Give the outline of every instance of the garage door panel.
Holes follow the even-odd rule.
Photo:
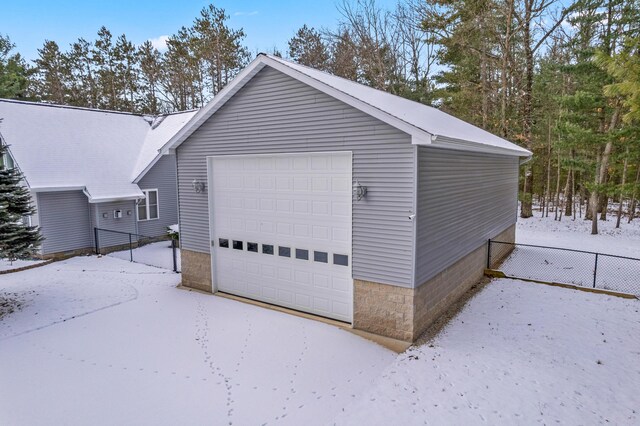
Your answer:
[[[214,254],[214,280],[219,290],[350,322],[352,315],[351,238],[351,153],[316,153],[299,155],[216,157],[211,160],[211,175]],[[297,259],[296,250],[307,251],[308,260]],[[229,239],[229,248],[220,247],[218,238]],[[242,250],[233,250],[233,240],[242,242]],[[334,255],[338,255],[342,263],[334,265]],[[268,247],[271,254],[265,254],[262,247]]]

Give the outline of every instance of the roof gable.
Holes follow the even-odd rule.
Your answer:
[[[448,148],[471,151],[489,152],[520,157],[530,157],[531,152],[512,143],[432,107],[412,101],[320,71],[275,57],[261,54],[249,65],[223,90],[208,104],[204,107],[163,147],[163,151],[176,148],[182,143],[209,118],[217,111],[265,66],[271,67],[354,107],[394,127],[411,135],[414,144],[431,144]]]

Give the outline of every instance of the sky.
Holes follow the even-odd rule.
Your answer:
[[[132,42],[139,44],[150,38],[160,47],[162,38],[175,33],[181,26],[189,26],[202,8],[210,4],[210,0],[83,0],[26,0],[12,1],[0,0],[1,5],[0,22],[0,34],[8,35],[16,46],[15,52],[20,52],[28,61],[37,58],[37,51],[47,39],[56,41],[64,51],[80,37],[93,41],[99,28],[104,25],[116,36],[124,33]],[[303,24],[318,28],[322,27],[333,28],[340,16],[337,6],[342,0],[313,0],[245,1],[219,0],[212,3],[222,8],[230,15],[229,25],[234,29],[243,28],[247,36],[244,43],[252,53],[272,51],[275,46],[284,53],[287,49],[287,42]],[[395,6],[396,0],[378,0],[379,5]]]

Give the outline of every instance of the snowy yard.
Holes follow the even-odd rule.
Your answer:
[[[573,220],[565,218],[561,221],[555,221],[550,218],[533,217],[525,220],[519,219],[516,237],[517,243],[546,246],[542,247],[516,246],[512,254],[499,268],[509,276],[578,285],[603,289],[633,294],[640,296],[640,219],[627,224],[625,219],[620,229],[615,229],[615,220],[599,221],[600,235],[590,235],[591,222],[581,219]],[[595,276],[596,256],[591,253],[550,249],[556,247],[604,254],[597,257],[597,270]],[[505,247],[498,243],[492,243],[492,251]],[[621,258],[617,256],[627,257],[632,259]]]
[[[327,423],[368,388],[383,369],[394,360],[395,354],[373,343],[333,326],[222,298],[175,288],[181,277],[169,271],[108,257],[77,257],[28,271],[0,276],[0,296],[20,302],[22,308],[0,319],[0,421],[3,425],[86,424],[244,424],[280,424]]]
[[[398,356],[375,344],[330,325],[222,298],[176,288],[181,276],[163,268],[128,262],[128,251],[125,256],[81,257],[0,277],[0,341],[0,421],[3,425],[80,424],[339,424],[551,424],[640,423],[640,301],[510,280],[495,280],[474,297],[435,339]],[[518,242],[564,246],[593,244],[604,251],[632,254],[639,241],[633,227],[594,237],[584,233],[575,234],[567,224],[533,218],[518,224]],[[137,249],[148,260],[171,258],[167,241]]]
[[[578,218],[574,221],[564,216],[561,221],[554,221],[552,217],[546,218],[539,217],[540,212],[534,211],[535,216],[527,219],[519,219],[517,226],[516,242],[528,244],[567,248],[631,257],[640,258],[640,217],[628,224],[625,217],[620,229],[615,228],[615,218],[611,217],[606,221],[598,221],[599,235],[591,235],[591,222]]]
[[[148,244],[133,249],[133,260],[134,262],[166,269],[173,270],[173,257],[171,245],[171,241],[162,241],[154,243]],[[107,255],[109,256],[129,261],[130,259],[130,250],[126,250],[110,253]],[[181,263],[180,250],[178,249],[176,254],[177,270],[181,271]]]
[[[37,264],[45,262],[42,260],[16,260],[12,262],[6,259],[0,259],[0,271],[4,271],[9,270],[16,269]]]
[[[386,369],[374,387],[341,415],[335,423],[345,425],[360,424],[377,425],[400,424],[603,424],[639,424],[640,417],[640,301],[593,294],[535,284],[503,279],[494,281],[475,297],[432,343],[411,349],[398,357],[395,363]]]

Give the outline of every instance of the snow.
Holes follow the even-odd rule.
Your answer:
[[[4,271],[9,270],[16,269],[37,264],[45,262],[42,260],[16,260],[11,262],[7,259],[0,259],[0,271]]]
[[[640,301],[619,298],[505,279],[493,281],[474,298],[431,344],[411,348],[386,369],[373,388],[336,419],[337,425],[438,424],[638,424],[640,417],[638,409],[640,386]]]
[[[604,289],[633,294],[640,296],[640,281],[639,277],[640,265],[640,220],[632,221],[630,225],[624,221],[621,228],[615,229],[615,219],[599,222],[600,235],[590,235],[591,222],[580,219],[565,218],[561,221],[556,221],[551,218],[532,217],[518,220],[516,236],[517,243],[564,248],[575,250],[596,252],[634,258],[638,260],[599,255],[595,280],[595,288]],[[516,246],[512,254],[499,268],[509,276],[593,287],[596,256],[591,253],[587,253],[526,246]],[[495,247],[501,247],[496,242]]]
[[[136,180],[149,166],[153,165],[160,156],[159,149],[191,119],[195,115],[197,111],[188,111],[156,117],[144,140],[136,163],[131,176],[131,180]]]
[[[380,424],[640,424],[638,406],[640,387],[640,301],[506,279],[494,280],[475,296],[435,339],[397,356],[379,346],[334,326],[223,298],[176,288],[181,276],[166,270],[108,256],[75,258],[22,272],[0,275],[0,384],[0,406],[2,424],[183,424],[188,418],[188,424]],[[637,223],[614,231],[609,223],[602,224],[602,236],[574,231],[585,224],[534,218],[518,222],[518,241],[581,248],[590,244],[604,251],[634,252],[638,239]],[[156,259],[167,248],[167,241],[146,247]]]
[[[150,424],[165,425],[188,424],[283,424],[328,423],[347,405],[368,389],[382,370],[394,360],[395,354],[371,342],[331,325],[223,298],[176,288],[181,276],[171,272],[106,256],[99,258],[93,256],[75,258],[15,274],[0,276],[0,295],[21,299],[22,309],[0,319],[0,415],[3,424],[94,424]]]
[[[158,155],[157,148],[167,141],[185,122],[190,113],[164,116],[163,123],[154,128],[150,125],[148,117],[133,114],[19,101],[0,100],[0,133],[17,164],[25,175],[31,189],[35,191],[86,189],[92,202],[105,201],[118,198],[131,199],[145,197],[137,185],[132,183],[134,170],[143,170]]]
[[[631,223],[627,223],[627,218],[623,218],[621,228],[615,229],[616,220],[614,216],[610,215],[608,221],[598,221],[599,235],[591,235],[591,221],[578,218],[575,221],[567,217],[563,217],[561,221],[556,221],[551,217],[544,218],[540,217],[540,212],[534,211],[535,216],[527,219],[519,218],[517,223],[516,242],[518,243],[556,247],[596,252],[621,256],[640,258],[640,218],[635,219]]]
[[[173,255],[171,247],[171,241],[162,241],[145,245],[133,249],[133,262],[139,263],[169,270],[173,270]],[[109,256],[128,261],[130,260],[130,250],[126,250],[110,253],[107,255]],[[177,249],[176,257],[177,263],[177,270],[181,271],[181,263],[180,250]]]

